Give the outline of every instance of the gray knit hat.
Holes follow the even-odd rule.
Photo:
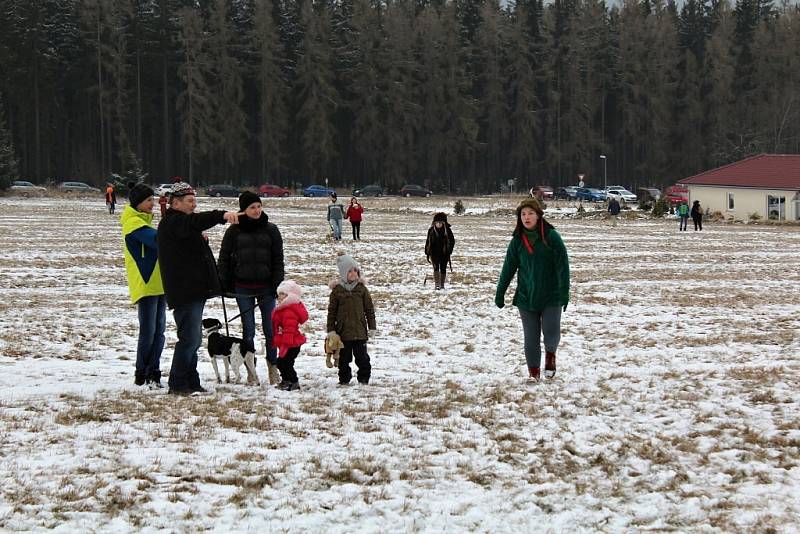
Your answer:
[[[337,267],[339,272],[340,278],[343,283],[347,283],[347,274],[351,269],[355,268],[359,275],[360,278],[361,274],[361,270],[359,265],[353,257],[344,253],[343,255],[338,256],[337,261]]]

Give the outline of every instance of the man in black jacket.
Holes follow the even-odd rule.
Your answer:
[[[197,351],[202,343],[202,316],[206,300],[221,293],[214,256],[202,231],[223,223],[238,224],[239,213],[215,210],[195,214],[196,202],[194,190],[187,183],[176,183],[170,194],[170,207],[158,226],[158,251],[162,277],[168,307],[172,309],[177,328],[178,341],[175,347],[169,378],[169,393],[181,395],[207,391],[201,386],[197,366],[198,358]]]

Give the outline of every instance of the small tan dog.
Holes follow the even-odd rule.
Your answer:
[[[326,336],[324,344],[324,349],[326,356],[326,366],[329,368],[338,367],[339,357],[340,351],[344,346],[339,335],[334,331],[330,331]]]

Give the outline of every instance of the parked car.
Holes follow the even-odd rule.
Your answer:
[[[364,196],[369,196],[380,197],[384,195],[384,189],[379,185],[368,185],[358,189],[353,189],[353,196],[359,197]]]
[[[688,204],[689,200],[688,188],[684,186],[678,185],[668,186],[664,191],[664,195],[667,201],[672,205],[676,205],[684,202]]]
[[[14,181],[9,189],[14,192],[27,196],[32,195],[41,195],[46,192],[46,188],[44,187],[34,185],[32,182],[26,181]]]
[[[206,187],[206,195],[213,197],[237,197],[241,194],[238,188],[224,184],[214,184]]]
[[[651,205],[657,201],[661,196],[661,193],[658,189],[654,188],[639,188],[637,198],[639,204]]]
[[[173,183],[163,183],[157,185],[154,189],[155,195],[160,197],[161,196],[165,196],[169,195],[172,189]]]
[[[416,196],[424,197],[428,197],[432,196],[433,192],[429,190],[418,185],[411,184],[407,184],[402,187],[399,192],[401,196],[407,197]]]
[[[623,204],[626,203],[635,203],[637,199],[636,195],[626,189],[615,189],[609,188],[606,192],[606,198],[615,198],[619,202]]]
[[[553,198],[557,200],[573,200],[577,198],[576,196],[578,187],[574,186],[566,186],[564,187],[560,187],[555,190],[553,194]]]
[[[277,185],[269,184],[264,184],[258,187],[258,192],[259,196],[274,197],[287,197],[292,194],[290,190]]]
[[[606,193],[598,189],[592,188],[587,188],[578,188],[576,194],[576,199],[595,202],[606,201]]]
[[[329,196],[335,192],[335,190],[321,185],[312,185],[307,187],[303,191],[303,196],[308,197],[325,197]]]
[[[529,196],[534,197],[540,200],[546,200],[553,199],[554,193],[552,187],[543,185],[536,185],[529,190]]]
[[[67,181],[61,183],[58,187],[61,191],[70,192],[78,192],[89,193],[100,192],[100,189],[91,186],[83,182]]]

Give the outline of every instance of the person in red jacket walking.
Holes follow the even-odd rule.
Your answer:
[[[300,351],[301,346],[306,342],[306,337],[299,331],[299,326],[308,320],[308,312],[301,300],[301,288],[297,283],[291,280],[285,280],[277,287],[277,305],[272,314],[273,336],[273,346],[278,349],[278,361],[277,366],[280,372],[282,380],[277,386],[280,390],[295,391],[300,389],[297,373],[294,368],[294,363]]]
[[[350,220],[352,228],[353,240],[360,240],[360,225],[363,218],[363,214],[364,208],[358,201],[356,197],[351,197],[349,205],[344,217]]]

